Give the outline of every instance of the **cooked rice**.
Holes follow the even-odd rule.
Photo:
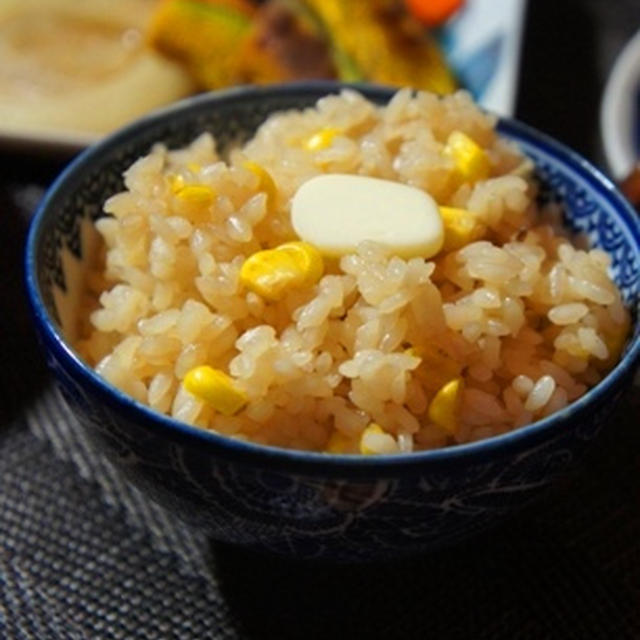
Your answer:
[[[79,351],[104,378],[154,410],[221,434],[277,446],[324,451],[337,433],[345,453],[358,453],[363,432],[374,421],[384,432],[367,434],[366,446],[375,453],[416,451],[486,438],[523,426],[567,405],[600,380],[618,359],[631,320],[608,273],[610,258],[600,250],[579,250],[560,227],[557,208],[537,209],[533,165],[515,146],[496,135],[494,118],[480,111],[464,91],[444,98],[401,90],[386,107],[376,107],[353,90],[319,100],[317,107],[270,116],[250,142],[221,159],[211,136],[205,133],[184,150],[170,151],[160,143],[125,172],[126,191],[109,198],[104,208],[107,215],[96,223],[106,248],[103,265],[92,276]],[[316,286],[293,290],[278,302],[269,302],[241,287],[238,273],[246,256],[295,238],[289,219],[290,201],[300,184],[322,172],[363,174],[398,181],[426,190],[440,204],[473,210],[488,229],[483,239],[432,260],[397,258],[382,247],[365,242],[356,253],[325,263],[325,274]],[[250,398],[248,404],[234,416],[223,416],[184,389],[181,382],[189,369],[205,363],[229,373]],[[487,151],[492,176],[475,184],[458,184],[452,160],[441,153],[448,136],[454,129],[465,132]],[[448,433],[428,419],[428,403],[443,384],[460,375],[465,384],[456,433]],[[171,188],[175,181],[212,187],[216,197],[205,213],[176,199]],[[247,158],[267,169],[278,187],[274,200],[269,201],[255,174],[243,167]],[[326,150],[308,151],[302,142],[326,126],[340,132]]]

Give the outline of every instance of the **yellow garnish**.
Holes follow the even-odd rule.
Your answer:
[[[456,378],[446,383],[436,394],[429,405],[428,412],[429,419],[449,433],[454,434],[458,426],[458,414],[462,398],[463,382],[462,378]]]
[[[258,177],[259,181],[258,186],[258,190],[264,192],[267,198],[267,209],[272,210],[275,205],[277,194],[277,188],[271,175],[259,164],[249,160],[248,160],[243,163],[243,167],[251,172]]]
[[[371,436],[380,435],[386,434],[385,433],[381,426],[376,423],[372,423],[365,428],[361,435],[360,442],[360,452],[365,455],[371,455],[377,452],[371,448],[370,443]]]
[[[206,185],[186,185],[177,190],[176,195],[179,200],[188,204],[205,207],[210,205],[215,198],[215,193],[213,189]]]
[[[309,137],[304,144],[305,148],[310,151],[317,151],[325,149],[331,146],[335,137],[341,133],[339,129],[329,127],[321,129]]]
[[[474,182],[485,179],[489,176],[490,170],[490,165],[488,157],[485,151],[473,140],[467,135],[460,131],[455,131],[450,134],[443,152],[447,156],[453,159],[456,165],[457,170],[463,182]]]
[[[206,185],[196,184],[188,184],[175,190],[175,194],[176,212],[196,224],[208,221],[211,213],[210,208],[214,202],[216,197],[215,191],[210,187]]]
[[[240,271],[240,282],[248,289],[269,300],[278,300],[290,289],[298,286],[302,283],[304,276],[293,258],[285,252],[279,252],[275,250],[264,250],[252,254],[243,264]]]
[[[285,252],[292,257],[304,275],[304,284],[314,284],[322,277],[324,270],[324,264],[323,259],[319,251],[312,245],[306,242],[300,241],[295,241],[280,245],[276,250]]]
[[[397,453],[399,450],[398,444],[392,435],[384,431],[382,427],[376,423],[370,423],[361,434],[359,447],[360,451],[363,455],[383,454],[388,454]]]
[[[316,248],[306,242],[291,242],[282,245],[274,249],[259,251],[248,257],[243,264],[240,271],[240,280],[244,287],[269,300],[277,300],[281,298],[291,289],[314,284],[319,280],[323,272],[323,260]]]
[[[236,387],[232,378],[222,371],[203,364],[188,371],[183,381],[184,388],[190,393],[209,404],[217,411],[227,416],[235,415],[247,402],[247,397],[245,393]]]
[[[446,252],[458,249],[480,238],[485,233],[486,229],[485,225],[480,222],[475,214],[465,209],[446,207],[442,206],[439,209],[443,222],[444,228],[444,244],[442,250]]]

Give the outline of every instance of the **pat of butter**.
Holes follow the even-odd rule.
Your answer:
[[[421,190],[401,183],[363,176],[338,174],[328,174],[315,177],[302,184],[293,197],[291,211],[291,218],[294,229],[300,238],[313,245],[323,254],[329,256],[338,256],[354,252],[359,244],[365,241],[372,241],[391,248],[394,254],[404,258],[420,256],[428,258],[436,254],[442,248],[444,237],[443,223],[436,203],[428,194]]]

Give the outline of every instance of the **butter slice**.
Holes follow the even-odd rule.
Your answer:
[[[389,247],[395,255],[405,258],[420,256],[428,259],[440,251],[444,241],[444,228],[438,206],[432,198],[422,190],[397,182],[363,176],[340,174],[326,174],[313,178],[302,184],[292,199],[291,218],[294,229],[301,239],[313,245],[325,256],[338,256],[355,252],[360,242],[371,241]]]

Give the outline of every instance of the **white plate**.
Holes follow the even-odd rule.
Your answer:
[[[187,94],[192,88],[192,83],[183,70],[144,47],[143,32],[157,0],[91,0],[85,3],[74,0],[0,0],[0,146],[8,149],[19,148],[46,153],[57,151],[74,152],[99,139],[103,134],[155,108]]]
[[[640,159],[640,30],[627,44],[617,59],[607,82],[601,105],[600,124],[605,156],[611,173],[617,180],[627,176],[636,162]]]

